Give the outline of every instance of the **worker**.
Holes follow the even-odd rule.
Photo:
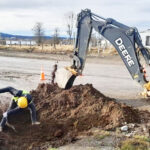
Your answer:
[[[0,93],[3,93],[8,92],[15,97],[12,98],[12,100],[8,109],[4,114],[3,112],[3,117],[0,123],[0,132],[4,130],[3,129],[5,125],[7,122],[8,118],[10,115],[15,114],[19,112],[20,112],[26,108],[28,108],[30,110],[32,125],[37,125],[41,123],[37,121],[36,116],[36,111],[35,106],[32,100],[32,96],[29,93],[29,92],[22,90],[18,90],[12,87],[8,87],[0,89]]]
[[[54,63],[53,69],[54,68],[52,72],[52,77],[51,84],[54,84],[55,77],[56,75],[55,76],[57,69],[58,64],[57,66],[58,61],[55,65]]]

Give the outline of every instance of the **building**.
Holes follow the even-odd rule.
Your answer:
[[[35,40],[29,39],[21,39],[9,38],[11,39],[6,39],[6,45],[22,45],[31,46],[36,45],[36,44]]]
[[[147,48],[150,48],[150,29],[146,30],[141,32],[140,33],[142,40],[143,45]]]

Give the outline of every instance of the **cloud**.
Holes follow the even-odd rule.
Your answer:
[[[31,30],[36,22],[42,22],[47,34],[51,34],[51,33],[55,27],[58,27],[63,35],[66,30],[65,15],[66,13],[72,11],[76,14],[80,12],[82,8],[83,9],[87,8],[91,9],[93,13],[100,15],[106,18],[113,18],[120,22],[125,24],[129,26],[135,26],[141,30],[145,29],[150,28],[150,19],[149,15],[150,9],[149,10],[150,4],[150,0],[138,0],[134,1],[128,0],[124,1],[118,0],[76,0],[73,1],[69,0],[0,0],[0,32],[17,33],[32,34]]]
[[[49,5],[52,3],[48,1],[50,0],[1,0],[0,3],[0,10],[6,10],[11,9],[9,10],[16,9],[28,9],[35,8],[33,9],[43,7],[47,5]]]

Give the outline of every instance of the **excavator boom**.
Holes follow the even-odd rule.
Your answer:
[[[84,10],[82,10],[79,14],[77,20],[77,34],[74,53],[73,61],[73,65],[70,68],[77,72],[76,75],[70,74],[70,75],[63,86],[61,86],[61,87],[66,89],[71,87],[72,86],[76,76],[80,74],[82,74],[84,67],[87,55],[89,43],[91,36],[92,30],[95,29],[98,33],[104,37],[115,47],[132,77],[135,80],[143,86],[148,83],[145,76],[143,71],[143,67],[140,62],[139,59],[138,52],[140,51],[148,65],[150,64],[150,56],[148,50],[144,48],[141,38],[137,29],[135,28],[129,27],[111,18],[106,19],[93,13],[88,9]],[[56,81],[58,84],[62,81],[56,79]]]

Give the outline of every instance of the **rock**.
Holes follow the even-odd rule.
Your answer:
[[[135,133],[135,132],[132,131],[132,132],[125,135],[127,137],[133,137]]]
[[[122,126],[121,129],[122,132],[127,132],[128,130],[128,126],[126,125],[124,126]]]
[[[135,128],[135,124],[131,123],[127,125],[129,126],[128,127],[131,129]]]

